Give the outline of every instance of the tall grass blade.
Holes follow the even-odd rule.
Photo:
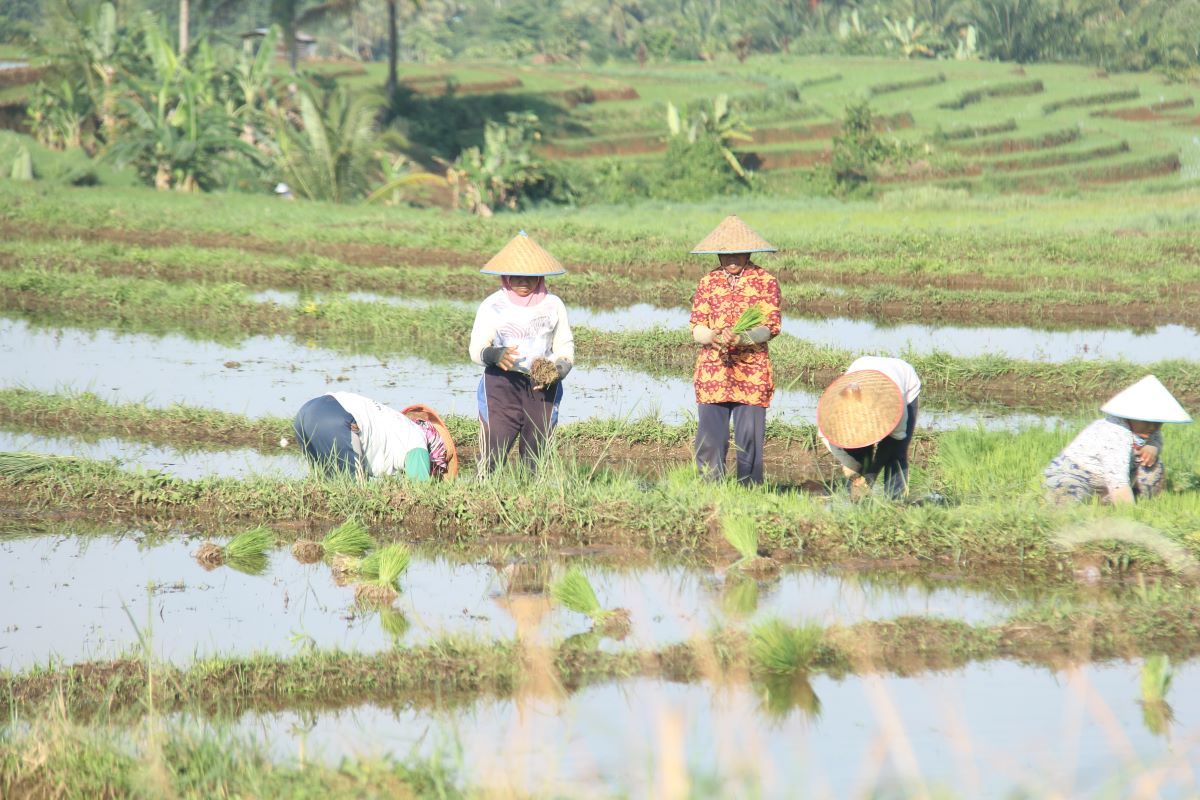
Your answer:
[[[376,546],[367,529],[356,517],[352,517],[333,529],[323,538],[321,543],[326,555],[343,554],[343,555],[362,556]]]
[[[573,566],[559,579],[551,583],[550,592],[553,599],[561,605],[572,611],[586,615],[594,620],[603,616],[603,610],[591,585],[584,573],[578,567]]]

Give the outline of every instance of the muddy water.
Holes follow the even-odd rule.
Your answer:
[[[390,612],[356,610],[352,587],[337,587],[326,564],[301,565],[283,548],[271,554],[266,572],[254,577],[224,566],[207,572],[191,557],[201,540],[149,544],[137,531],[123,536],[40,536],[0,538],[0,586],[5,586],[5,600],[0,606],[0,668],[22,669],[53,659],[69,663],[128,652],[138,641],[135,625],[152,632],[152,648],[157,657],[184,664],[196,655],[262,652],[286,655],[309,643],[322,647],[375,653],[398,642],[413,644],[450,634],[465,634],[489,640],[517,636],[519,619],[525,636],[551,643],[590,630],[584,616],[549,605],[526,569],[416,557],[401,580],[402,594]],[[714,572],[678,567],[608,570],[597,567],[588,570],[601,605],[630,609],[633,626],[624,642],[605,641],[604,647],[654,647],[704,634],[717,623],[741,624],[776,616],[792,621],[807,619],[825,624],[919,614],[983,622],[1005,618],[1022,602],[962,589],[874,584],[868,576],[791,571],[769,584],[727,582]],[[548,565],[536,578],[563,572],[563,565]]]
[[[308,471],[307,464],[294,448],[274,457],[247,449],[238,449],[217,451],[191,450],[184,451],[116,438],[85,439],[77,437],[54,437],[0,430],[0,452],[28,452],[51,455],[73,456],[101,460],[116,459],[122,467],[169,473],[174,477],[192,479],[213,476],[232,478],[244,478],[256,475],[291,477],[304,477]]]
[[[1200,663],[1179,667],[1167,697],[1176,719],[1164,733],[1155,733],[1144,719],[1139,700],[1139,663],[1091,665],[1056,672],[1007,662],[993,662],[946,673],[914,677],[852,676],[839,680],[817,675],[794,690],[795,707],[773,706],[762,688],[742,683],[724,686],[664,684],[647,678],[588,688],[564,697],[549,689],[542,694],[437,712],[363,706],[339,713],[247,715],[239,725],[288,763],[303,755],[335,763],[344,756],[440,755],[459,768],[461,781],[502,793],[543,796],[681,796],[690,786],[706,796],[817,797],[923,796],[986,797],[1196,797],[1200,789]]]
[[[44,392],[91,391],[115,402],[139,401],[158,407],[178,403],[256,416],[291,416],[307,399],[331,391],[355,391],[396,406],[418,401],[432,402],[442,413],[476,415],[479,371],[473,364],[441,365],[410,357],[385,360],[304,346],[284,337],[250,337],[235,345],[198,341],[175,335],[162,337],[114,332],[35,328],[20,319],[0,318],[0,370],[5,386],[20,386]],[[558,420],[563,424],[592,418],[634,419],[652,415],[673,423],[695,416],[694,393],[690,380],[657,377],[619,367],[582,365],[572,372]],[[947,428],[980,424],[994,429],[1058,425],[1060,418],[1041,415],[946,412],[923,407],[920,420],[922,427]],[[817,395],[809,392],[778,390],[772,402],[772,415],[791,423],[814,419]]]
[[[973,327],[906,324],[882,326],[867,320],[842,318],[808,319],[785,315],[782,331],[798,338],[856,352],[901,355],[906,352],[921,353],[942,352],[959,357],[992,356],[1052,362],[1072,360],[1122,359],[1141,364],[1171,359],[1194,360],[1200,352],[1200,332],[1175,324],[1139,331],[1125,329],[1099,330],[1050,331],[1024,327]],[[681,308],[662,309],[648,304],[636,304],[628,307],[608,310],[570,307],[571,323],[611,332],[644,330],[655,326],[680,329],[688,326],[689,312]],[[367,293],[354,293],[348,296],[359,302],[378,302],[413,307],[428,305],[430,301]],[[257,299],[294,307],[299,293],[270,290],[254,294]],[[453,302],[464,310],[474,310],[475,303]]]

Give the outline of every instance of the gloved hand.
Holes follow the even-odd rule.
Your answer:
[[[558,380],[561,382],[571,370],[573,366],[572,362],[565,358],[558,358],[554,364],[555,368],[558,373]]]
[[[737,346],[748,346],[765,343],[771,338],[771,333],[768,326],[759,326],[738,335]]]

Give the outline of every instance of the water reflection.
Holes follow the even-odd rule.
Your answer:
[[[338,585],[327,563],[300,564],[286,548],[269,554],[262,578],[219,567],[207,572],[192,557],[202,540],[187,541],[183,532],[175,540],[151,544],[139,533],[122,536],[51,535],[0,539],[0,585],[5,586],[4,625],[0,625],[0,667],[23,668],[55,657],[68,662],[117,655],[139,641],[124,609],[139,623],[149,621],[155,655],[181,663],[199,654],[262,651],[289,655],[301,641],[320,647],[366,652],[384,651],[399,641],[410,645],[450,635],[470,635],[490,640],[516,637],[550,644],[592,628],[587,618],[556,606],[532,583],[519,584],[490,565],[416,556],[400,580],[401,597],[382,611],[355,607],[353,585]],[[983,622],[1003,618],[1024,602],[967,589],[910,585],[874,585],[861,575],[833,576],[803,571],[785,572],[755,603],[730,615],[723,607],[722,581],[707,570],[663,566],[620,570],[589,568],[589,577],[604,608],[623,606],[632,611],[632,633],[622,642],[606,639],[598,645],[606,649],[653,648],[707,634],[715,626],[774,617],[809,618],[826,624],[921,614]],[[543,578],[564,568],[559,564],[540,562]]]
[[[1200,757],[1200,665],[1194,662],[1178,672],[1179,719],[1186,721],[1170,742],[1146,730],[1130,690],[1138,685],[1138,667],[1123,663],[1074,667],[1056,671],[1008,662],[993,662],[944,673],[914,676],[868,675],[758,683],[672,684],[644,678],[585,688],[570,695],[552,694],[480,701],[466,708],[390,710],[368,705],[307,718],[306,752],[333,764],[348,756],[401,756],[454,751],[464,783],[526,796],[659,796],[667,784],[687,792],[703,785],[719,796],[840,797],[931,795],[973,797],[1195,796],[1200,789],[1195,767]],[[292,761],[299,742],[287,732],[299,715],[282,713],[244,715],[239,728],[259,735],[279,760]]]

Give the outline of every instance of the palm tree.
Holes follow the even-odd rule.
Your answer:
[[[342,202],[360,197],[366,192],[376,138],[375,120],[378,102],[376,98],[350,94],[342,87],[323,93],[311,86],[302,86],[298,100],[301,125],[297,126],[284,117],[279,120],[276,135],[280,151],[280,169],[289,186],[301,197]]]

